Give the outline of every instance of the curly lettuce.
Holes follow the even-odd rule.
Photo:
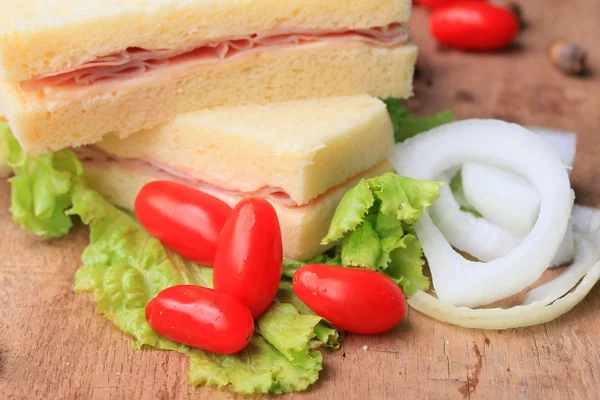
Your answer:
[[[0,145],[4,150],[7,163],[16,175],[10,179],[11,187],[11,211],[14,221],[26,230],[46,239],[61,237],[69,233],[73,225],[70,217],[65,212],[72,206],[71,191],[76,183],[83,179],[83,168],[71,151],[65,150],[38,156],[32,156],[22,151],[20,145],[10,130],[7,123],[3,122],[0,125]]]
[[[416,117],[412,115],[407,107],[399,99],[387,99],[383,100],[386,105],[394,127],[396,142],[402,142],[423,132],[425,132],[442,125],[455,121],[454,113],[450,110],[446,110],[437,114],[425,117]]]
[[[424,260],[420,244],[415,235],[412,228],[425,209],[432,205],[439,196],[439,189],[442,183],[417,180],[390,173],[381,176],[361,181],[358,185],[346,193],[337,207],[331,226],[321,244],[326,245],[341,241],[339,248],[342,265],[347,266],[366,268],[382,272],[396,281],[402,288],[406,296],[410,296],[420,290],[428,290],[430,282],[423,272]]]
[[[338,349],[341,339],[339,332],[327,324],[296,297],[289,280],[283,279],[275,301],[268,311],[256,321],[255,334],[246,350],[234,355],[218,355],[172,342],[153,331],[145,319],[145,307],[160,291],[175,285],[188,284],[212,287],[212,270],[189,262],[165,247],[141,227],[133,217],[118,209],[86,185],[82,166],[74,153],[68,150],[37,156],[30,155],[23,151],[5,123],[0,128],[0,144],[15,175],[11,180],[13,218],[25,229],[45,238],[56,238],[67,234],[73,226],[73,218],[78,217],[90,230],[90,241],[82,255],[82,267],[76,272],[74,291],[91,295],[100,313],[133,338],[134,348],[150,347],[180,352],[190,357],[189,379],[192,384],[224,387],[233,392],[244,394],[265,393],[284,393],[305,390],[317,380],[323,367],[322,348]],[[414,180],[391,173],[363,181],[345,194],[337,208],[327,236],[323,240],[323,245],[336,244],[334,250],[318,256],[308,262],[358,267],[381,271],[399,284],[407,296],[429,287],[429,280],[423,273],[424,260],[421,247],[412,228],[422,213],[439,195],[439,183]],[[290,277],[304,262],[285,260],[284,275]]]
[[[89,293],[96,303],[97,311],[133,338],[133,346],[137,349],[147,346],[162,350],[174,350],[190,357],[189,379],[192,384],[223,387],[233,392],[244,394],[265,393],[283,393],[305,390],[317,380],[323,367],[322,348],[337,348],[341,339],[337,331],[311,312],[294,294],[289,282],[283,281],[275,302],[267,312],[256,321],[256,333],[245,350],[235,355],[217,355],[172,342],[153,331],[145,318],[145,307],[160,291],[175,285],[188,284],[212,287],[212,269],[199,266],[188,261],[168,249],[150,235],[128,214],[118,209],[86,185],[81,164],[72,152],[67,150],[40,156],[32,156],[24,152],[5,124],[0,129],[1,146],[6,150],[7,158],[16,175],[11,181],[13,196],[12,212],[15,220],[29,231],[46,238],[58,237],[68,233],[73,224],[72,217],[79,217],[90,230],[90,240],[82,255],[82,265],[76,273],[74,289],[75,293]]]

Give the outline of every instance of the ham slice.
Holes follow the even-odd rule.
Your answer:
[[[269,32],[204,43],[193,49],[181,50],[148,50],[135,47],[129,48],[117,54],[103,56],[62,73],[21,82],[21,89],[28,92],[45,92],[55,90],[63,91],[74,90],[86,86],[105,81],[132,79],[153,70],[158,70],[186,62],[205,64],[234,59],[248,54],[266,49],[279,47],[292,48],[312,43],[348,41],[361,42],[376,46],[391,47],[405,43],[408,39],[408,31],[404,24],[392,24],[388,26],[359,30],[331,31],[309,31],[287,32],[275,30]]]
[[[108,154],[93,146],[72,149],[83,164],[90,163],[96,164],[117,162],[125,164],[130,168],[142,171],[146,170],[150,170],[154,175],[163,177],[162,179],[173,181],[189,186],[206,193],[221,198],[224,196],[229,197],[237,197],[258,196],[278,203],[286,207],[298,207],[298,204],[286,193],[280,188],[268,187],[264,187],[252,192],[247,192],[225,189],[216,185],[206,182],[192,175],[180,171],[150,159],[129,159],[121,158]]]

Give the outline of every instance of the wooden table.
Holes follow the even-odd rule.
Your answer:
[[[211,389],[191,387],[186,380],[187,358],[178,354],[147,350],[134,352],[128,339],[110,323],[94,313],[94,306],[86,295],[73,295],[71,290],[81,251],[86,243],[86,230],[81,228],[66,239],[44,243],[12,225],[9,215],[9,186],[2,181],[0,188],[0,397],[20,399],[123,398],[176,399],[231,398],[228,394]],[[326,365],[319,382],[306,394],[291,395],[286,398],[363,399],[450,399],[454,398],[557,399],[600,398],[600,310],[600,288],[596,288],[574,311],[554,322],[538,327],[500,332],[460,329],[431,320],[413,311],[395,332],[375,337],[349,336],[340,351],[326,355]],[[421,46],[420,77],[416,83],[417,97],[411,102],[415,109],[425,113],[452,106],[459,117],[494,117],[526,124],[546,126],[572,130],[578,134],[579,145],[573,180],[580,203],[600,206],[600,138],[597,134],[600,122],[600,54],[599,36],[600,2],[593,0],[571,2],[559,0],[522,2],[530,28],[523,33],[520,47],[494,55],[470,55],[438,50],[426,34],[427,16],[422,10],[415,11],[413,22],[415,40]],[[546,47],[551,40],[562,37],[574,40],[588,47],[595,75],[586,79],[568,78],[555,71],[546,60]]]

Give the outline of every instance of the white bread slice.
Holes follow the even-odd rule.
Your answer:
[[[123,137],[142,129],[149,129],[162,123],[175,119],[177,115],[212,107],[256,104],[299,99],[366,94],[383,98],[389,97],[406,98],[412,95],[412,80],[418,49],[412,44],[389,48],[383,48],[357,43],[336,42],[330,44],[292,50],[267,51],[229,62],[216,63],[157,77],[150,73],[141,77],[117,82],[109,88],[97,87],[98,93],[86,93],[69,100],[54,100],[23,92],[16,84],[0,83],[0,112],[6,116],[13,132],[25,150],[32,153],[41,153],[93,143],[112,131]]]
[[[253,192],[265,187],[281,189],[299,205],[305,204],[328,190],[391,156],[394,146],[394,131],[386,106],[381,100],[365,95],[342,97],[211,109],[179,116],[173,121],[153,129],[137,132],[123,139],[111,135],[96,143],[97,147],[120,158],[148,159],[195,177],[203,181],[229,190]]]
[[[389,162],[385,161],[370,169],[352,178],[344,184],[332,189],[310,204],[299,207],[286,207],[276,202],[272,203],[278,215],[282,232],[285,257],[298,260],[307,260],[317,255],[327,248],[320,245],[320,241],[326,234],[337,206],[346,191],[359,183],[360,179],[374,177],[393,170]],[[155,180],[167,179],[169,177],[158,170],[133,168],[131,164],[115,162],[109,163],[92,163],[83,162],[87,183],[119,208],[133,210],[135,198],[144,185]],[[229,195],[218,196],[223,201],[233,206],[243,198]]]
[[[361,29],[385,26],[395,22],[403,23],[409,21],[411,0],[162,0],[3,0],[0,10],[0,75],[10,82],[21,81],[64,71],[100,56],[116,53],[132,46],[149,49],[186,49],[207,41],[280,29],[298,28],[326,30]]]

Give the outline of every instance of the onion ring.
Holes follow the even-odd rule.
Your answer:
[[[524,178],[511,172],[486,165],[473,163],[465,163],[461,171],[464,195],[468,203],[476,210],[481,213],[486,220],[517,235],[525,236],[532,228],[538,218],[540,202],[538,194]]]
[[[464,307],[457,307],[444,303],[427,293],[419,292],[408,299],[408,304],[416,310],[441,321],[468,328],[489,329],[499,330],[529,326],[545,323],[555,319],[568,312],[581,302],[600,279],[600,210],[592,209],[575,205],[572,218],[575,234],[576,256],[574,263],[560,275],[551,281],[529,291],[521,305],[508,309],[472,309]],[[585,220],[593,220],[593,224],[585,224]],[[575,286],[575,291],[570,292]]]
[[[415,227],[431,270],[434,286],[441,301],[449,304],[476,307],[509,297],[535,282],[542,274],[550,263],[566,232],[573,203],[568,176],[560,159],[548,144],[533,133],[517,125],[494,120],[467,120],[448,124],[412,138],[397,146],[392,162],[398,173],[414,178],[431,180],[447,169],[465,162],[482,163],[510,170],[526,177],[540,195],[541,202],[539,218],[529,235],[512,251],[504,257],[485,263],[468,261],[455,252],[426,212]]]
[[[573,166],[575,158],[577,145],[577,137],[573,132],[563,131],[555,129],[536,127],[528,127],[526,128],[538,135],[557,152],[562,161],[564,166],[569,170],[571,170]]]
[[[515,204],[527,199],[526,195],[518,194],[512,203],[506,207],[507,196],[498,205],[487,207],[488,215],[483,214],[484,218],[479,218],[471,213],[462,210],[460,206],[465,205],[472,207],[479,211],[479,203],[471,201],[473,196],[459,202],[448,186],[442,186],[440,190],[440,199],[429,209],[432,219],[451,245],[456,248],[469,254],[481,261],[487,262],[503,257],[518,246],[531,229],[537,218],[537,213],[533,219],[525,234],[519,234],[495,223],[505,217],[508,221],[517,221],[510,212],[514,210],[521,220],[529,217],[530,210],[526,212],[522,208],[530,207],[526,204],[515,207]],[[482,170],[482,174],[469,178],[469,182],[483,183],[484,187],[472,188],[469,193],[463,180],[463,186],[465,193],[473,194],[488,202],[493,202],[491,194],[495,193],[495,179],[506,172],[490,166],[491,171],[499,171],[499,175],[491,174],[486,176],[486,170]],[[562,242],[549,266],[560,266],[572,261],[574,249],[572,228],[569,224]],[[463,167],[463,173],[469,170],[467,166],[472,166],[475,171],[479,170],[480,164],[465,163]],[[507,181],[501,182],[499,187],[503,188],[503,184],[519,182],[511,179],[516,175],[509,173]],[[531,196],[537,204],[535,206],[539,213],[539,201],[536,192]],[[439,180],[443,182],[448,182],[448,175],[444,173]],[[525,190],[532,190],[526,182]],[[496,220],[487,217],[492,214]],[[510,224],[506,220],[504,225]]]

